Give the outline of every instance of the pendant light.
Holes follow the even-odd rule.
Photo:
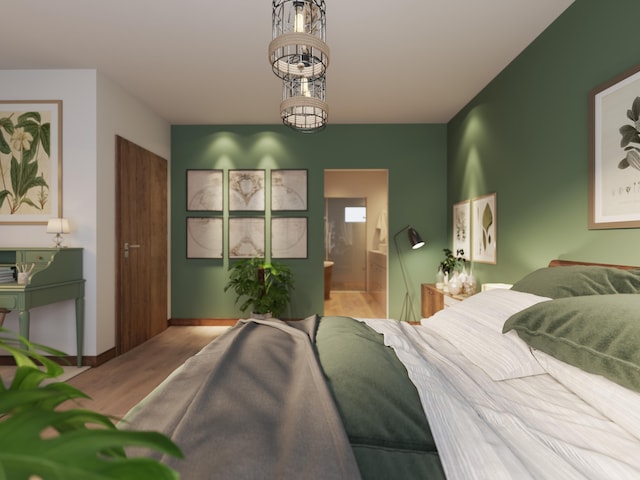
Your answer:
[[[326,72],[329,62],[329,49],[325,41],[326,29],[325,6],[324,0],[273,0],[272,20],[273,38],[269,45],[269,58],[273,71],[282,81],[282,101],[280,107],[282,122],[296,131],[311,133],[321,130],[326,126],[328,115],[328,107],[325,100],[326,92]]]

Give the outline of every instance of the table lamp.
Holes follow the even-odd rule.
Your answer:
[[[54,218],[49,220],[47,226],[47,233],[54,234],[56,235],[54,239],[56,249],[57,248],[61,248],[62,238],[62,234],[70,233],[70,231],[68,219],[64,218]]]

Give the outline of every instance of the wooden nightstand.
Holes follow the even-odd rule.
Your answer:
[[[421,318],[427,318],[446,307],[450,306],[469,297],[466,295],[453,295],[436,288],[435,284],[421,284]]]

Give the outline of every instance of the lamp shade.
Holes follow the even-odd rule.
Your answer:
[[[417,249],[422,247],[425,243],[422,239],[420,235],[413,227],[409,227],[408,230],[408,235],[410,243],[411,243],[412,249]]]
[[[57,234],[64,233],[69,233],[70,231],[68,219],[64,218],[54,218],[49,220],[47,226],[47,233]]]

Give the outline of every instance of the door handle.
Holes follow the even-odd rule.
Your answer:
[[[124,247],[124,257],[127,258],[129,257],[129,249],[134,248],[139,248],[142,246],[138,244],[130,244],[127,242],[125,242]]]

